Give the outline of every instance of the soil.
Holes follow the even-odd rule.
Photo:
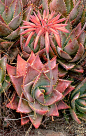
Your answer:
[[[86,122],[82,121],[82,123],[80,124],[78,124],[73,120],[69,117],[67,121],[67,117],[66,119],[61,116],[62,117],[57,118],[56,116],[54,119],[54,121],[53,121],[49,118],[45,118],[41,125],[40,125],[39,129],[35,129],[31,123],[26,124],[25,126],[21,126],[20,124],[20,120],[16,121],[8,121],[8,123],[2,126],[5,126],[1,128],[0,131],[0,136],[86,136]]]

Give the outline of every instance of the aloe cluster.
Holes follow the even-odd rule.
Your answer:
[[[35,128],[38,128],[41,124],[43,117],[52,117],[52,121],[54,116],[59,117],[60,111],[66,109],[70,109],[70,113],[75,120],[79,123],[81,123],[80,118],[86,120],[86,115],[85,117],[86,109],[86,78],[84,79],[85,68],[82,66],[85,65],[85,61],[82,60],[86,57],[86,34],[85,27],[86,29],[85,16],[85,9],[84,4],[81,0],[75,1],[77,0],[47,0],[37,1],[33,0],[29,1],[25,0],[0,0],[0,56],[1,54],[0,63],[0,92],[5,92],[6,95],[10,85],[14,88],[14,92],[12,89],[12,97],[8,99],[10,100],[6,106],[11,109],[16,110],[16,112],[20,113],[21,119],[21,126],[29,122],[29,121],[33,124]],[[79,84],[75,82],[77,80],[72,76],[73,74],[78,75],[83,77],[79,82]],[[10,56],[10,61],[8,60]],[[82,61],[83,65],[81,65]],[[10,83],[11,79],[11,84]]]

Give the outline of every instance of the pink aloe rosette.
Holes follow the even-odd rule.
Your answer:
[[[61,18],[60,20],[61,14],[58,14],[56,17],[54,12],[50,12],[52,13],[50,15],[48,10],[47,13],[44,9],[43,14],[43,15],[38,11],[37,15],[34,11],[34,15],[30,15],[30,17],[29,21],[23,21],[23,27],[22,25],[21,30],[24,29],[23,33],[22,31],[21,34],[22,36],[21,45],[26,47],[28,44],[28,48],[27,48],[30,52],[30,50],[37,51],[40,49],[45,47],[47,52],[49,53],[49,50],[53,45],[53,50],[55,50],[56,52],[55,45],[54,47],[53,44],[53,39],[57,42],[58,46],[62,47],[61,46],[61,40],[59,31],[66,32],[64,33],[69,33],[69,31],[64,27],[68,25],[67,24],[63,24],[61,23],[65,21],[65,18]]]
[[[27,122],[31,121],[35,128],[38,128],[41,123],[43,116],[59,116],[59,114],[58,110],[70,108],[62,99],[70,92],[75,88],[72,86],[71,85],[71,81],[60,79],[58,79],[58,64],[56,64],[56,57],[50,60],[51,69],[52,73],[52,81],[50,78],[50,71],[48,62],[43,64],[40,59],[38,54],[35,57],[35,55],[32,51],[31,54],[27,61],[23,60],[18,54],[17,61],[17,66],[15,67],[11,66],[7,64],[7,70],[13,84],[16,91],[17,92],[14,92],[12,99],[7,105],[8,108],[14,109],[21,114],[21,123],[22,125],[27,123]]]

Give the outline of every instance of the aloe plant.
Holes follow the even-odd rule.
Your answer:
[[[70,32],[66,29],[65,30],[65,26],[67,26],[67,24],[62,24],[61,21],[62,23],[65,19],[66,18],[59,19],[61,15],[59,13],[58,15],[54,17],[55,13],[53,11],[50,15],[48,10],[46,13],[46,10],[44,10],[43,15],[43,17],[39,11],[38,10],[38,14],[37,15],[34,11],[34,15],[30,15],[30,19],[29,23],[28,21],[23,21],[23,25],[25,25],[20,28],[22,29],[26,29],[20,34],[25,36],[22,38],[24,39],[23,42],[24,40],[23,45],[24,43],[26,47],[29,43],[29,46],[33,46],[35,48],[33,49],[39,48],[38,43],[40,37],[40,44],[44,42],[47,53],[49,53],[49,47],[51,43],[51,40],[49,39],[52,39],[54,34],[56,41],[59,46],[61,46],[61,40],[59,32],[60,31],[68,33]],[[34,40],[35,37],[35,42]]]
[[[82,59],[85,54],[85,34],[84,29],[86,25],[86,23],[82,29],[81,28],[81,23],[79,23],[73,30],[72,28],[72,32],[70,28],[69,32],[70,30],[70,34],[68,35],[64,34],[60,34],[62,35],[62,43],[61,47],[57,46],[57,51],[59,56],[57,60],[58,60],[59,63],[66,71],[71,70],[75,72],[83,73],[83,68],[82,68],[80,64],[79,66],[79,61]]]
[[[76,122],[81,123],[80,119],[78,118],[82,118],[81,119],[86,121],[86,77],[75,89],[72,93],[71,96],[71,107],[70,112],[72,117]]]
[[[2,54],[6,54],[6,55],[10,56],[8,52],[10,49],[15,43],[16,42],[18,41],[18,37],[20,36],[20,27],[19,27],[22,21],[23,13],[23,11],[22,0],[0,0],[0,51]],[[14,51],[15,52],[16,53],[12,54],[13,51],[11,51],[12,56],[14,56],[14,54],[18,54],[17,48],[16,47],[16,52],[14,48]],[[17,46],[17,42],[16,45]]]
[[[53,77],[51,79],[50,72],[49,64],[47,61],[44,65],[41,61],[39,57],[39,55],[35,55],[32,51],[31,54],[27,61],[23,60],[18,54],[17,61],[17,67],[14,67],[7,64],[7,70],[11,80],[14,86],[16,92],[14,92],[12,100],[7,105],[8,108],[14,109],[21,114],[21,123],[22,125],[27,123],[30,120],[36,129],[37,128],[40,126],[43,116],[51,116],[51,117],[55,116],[59,116],[59,112],[58,110],[70,108],[63,100],[64,97],[75,88],[71,85],[71,81],[60,79],[58,79],[58,64],[56,64],[56,57],[50,60],[50,63]],[[26,119],[25,117],[26,115]]]
[[[60,13],[71,21],[71,23],[73,26],[79,23],[79,22],[83,22],[81,23],[84,24],[86,20],[85,19],[85,6],[82,0],[77,0],[79,1],[75,0],[52,0],[49,5],[50,9],[50,11],[55,11],[57,15],[60,11]]]
[[[7,57],[5,56],[1,58],[0,59],[0,93],[5,92],[7,89],[8,91],[8,89],[10,86],[10,80],[8,76],[6,74],[6,69]]]

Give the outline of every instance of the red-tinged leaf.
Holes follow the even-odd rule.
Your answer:
[[[28,115],[30,120],[36,129],[40,126],[42,120],[42,116],[38,114],[34,115],[35,114],[30,114]]]
[[[36,48],[39,38],[43,32],[43,29],[41,29],[38,33],[35,40],[34,45],[34,50]]]
[[[65,17],[67,13],[66,12],[66,6],[64,1],[62,0],[57,0],[59,1],[55,0],[52,0],[52,1],[49,6],[50,7],[50,11],[52,11],[52,10],[56,12],[57,13],[59,12],[62,13]]]
[[[49,53],[49,34],[46,30],[45,37],[45,44],[47,53]]]
[[[81,65],[77,65],[71,70],[79,73],[83,73],[84,71],[82,66]]]
[[[18,106],[19,99],[16,93],[14,93],[12,98],[10,102],[6,105],[6,107],[11,109],[16,110]]]
[[[61,15],[62,14],[58,14],[57,16],[50,20],[49,20],[48,24],[49,23],[55,24],[53,23],[57,24],[56,23],[60,17]]]
[[[39,71],[33,67],[31,67],[29,63],[27,63],[26,68],[26,69],[23,82],[25,83],[23,84],[26,84],[34,80],[34,79],[37,75],[38,77]]]
[[[24,59],[23,60],[19,54],[17,57],[17,71],[16,75],[20,76],[24,76],[25,72],[25,68],[27,63]]]
[[[49,30],[55,34],[59,35],[58,34],[58,31],[57,31],[50,27]]]
[[[37,88],[35,91],[35,98],[36,98],[38,102],[44,103],[44,95],[45,91],[46,90]]]
[[[57,46],[57,51],[60,56],[65,59],[70,60],[72,59],[71,56],[64,51],[62,50],[63,49]]]
[[[77,92],[71,101],[71,105],[74,110],[75,108],[75,100],[79,99],[80,95],[80,92],[78,92],[78,94]]]
[[[77,53],[73,59],[73,60],[70,61],[73,62],[74,62],[79,60],[82,56],[84,52],[84,46],[81,44],[79,44],[79,48]]]
[[[44,10],[43,13],[43,21],[45,19],[46,15],[46,10]]]
[[[42,70],[44,66],[39,57],[39,55],[36,55],[35,59],[32,65],[32,67],[40,71],[41,70]]]
[[[61,93],[63,93],[65,90],[66,89],[69,87],[72,81],[65,80],[61,79],[59,79],[57,85],[55,89],[59,91]]]
[[[48,19],[51,20],[55,14],[55,12],[51,12],[51,14],[50,14]]]
[[[62,101],[60,101],[57,106],[58,110],[67,109],[71,107],[67,105],[67,104]]]
[[[26,30],[25,30],[21,33],[19,34],[22,35],[28,33],[32,31],[36,30],[36,28],[31,28]]]
[[[62,67],[63,66],[66,70],[69,70],[73,68],[74,68],[75,64],[73,63],[66,62],[65,60],[61,60],[61,62],[59,59],[58,61]]]
[[[68,25],[69,24],[55,24],[51,27],[54,27],[56,29],[59,27],[64,27]]]
[[[54,43],[51,37],[49,37],[50,39],[49,38],[50,42],[50,45],[56,55],[58,56],[56,48]]]
[[[33,27],[37,26],[33,23],[29,22],[23,20],[23,25],[27,26],[31,26]],[[21,26],[21,28],[22,28],[22,27]]]
[[[58,65],[57,63],[56,68],[55,66],[52,70],[52,75],[53,77],[52,76],[53,84],[54,85],[55,85],[57,81],[58,77]],[[45,73],[48,77],[49,79],[50,77],[50,71],[45,71]]]
[[[20,14],[13,18],[9,24],[8,25],[11,29],[15,30],[20,24],[22,20],[21,12]]]
[[[48,106],[53,104],[63,99],[63,97],[62,92],[61,94],[58,90],[54,90],[53,88],[51,95],[45,98],[45,103],[42,103],[42,105]]]
[[[38,17],[40,20],[41,22],[42,18],[40,12],[38,10]]]
[[[23,9],[23,5],[22,0],[17,0],[15,4],[14,15],[15,16],[17,16],[18,13],[21,13],[22,15]],[[12,3],[12,7],[14,4],[15,3]]]
[[[0,21],[5,24],[6,24],[4,20],[0,14]],[[1,8],[0,7],[0,9],[1,9]]]
[[[40,73],[39,74],[35,80],[33,86],[33,90],[31,91],[34,91],[34,89],[40,86],[43,86],[41,87],[48,85],[50,85],[50,82],[48,78],[45,73],[42,72]]]
[[[81,122],[78,118],[78,117],[73,109],[70,109],[70,113],[73,119],[79,124],[81,124]]]
[[[29,121],[29,116],[26,114],[21,113],[20,116],[21,114],[21,125],[24,125],[28,123]],[[28,116],[28,117],[27,118],[27,116]]]
[[[0,36],[5,36],[9,35],[12,31],[4,22],[3,24],[0,20]]]
[[[33,52],[32,50],[30,56],[27,61],[30,65],[33,65],[33,63],[36,57],[34,53]]]
[[[60,23],[66,20],[67,19],[64,18],[57,20],[56,23]],[[69,33],[69,32],[68,31],[68,33]]]
[[[31,32],[28,37],[25,44],[25,48],[29,43],[31,38],[34,33],[35,32]]]
[[[26,113],[24,114],[32,112],[31,108],[29,106],[28,102],[24,96],[23,92],[20,97],[20,98],[17,109],[16,111],[22,113]]]
[[[59,33],[57,32],[59,34],[56,34],[54,33],[56,41],[59,47],[63,47],[61,45],[61,39]]]
[[[66,27],[58,27],[57,30],[59,30],[63,32],[69,33],[70,32],[66,29],[64,28]]]
[[[39,25],[40,23],[40,21],[38,17],[34,11],[34,13],[35,17],[37,22],[38,22]]]
[[[64,49],[67,53],[71,55],[75,53],[79,47],[78,42],[75,38],[72,42],[70,39],[68,43],[64,48]]]
[[[36,101],[32,103],[29,103],[30,108],[35,112],[41,115],[42,115],[46,114],[49,110],[47,106],[42,105]]]
[[[80,35],[77,40],[78,40],[79,44],[81,43],[83,46],[86,38],[86,35],[84,31],[80,34]]]
[[[51,105],[51,106],[48,113],[45,115],[50,116],[59,116],[59,114],[58,109],[56,104],[55,104]]]
[[[71,20],[75,19],[78,13],[78,7],[80,3],[81,0],[79,0],[75,6],[72,10],[69,15],[69,19]]]
[[[24,94],[24,95],[28,102],[33,102],[34,101],[31,95],[31,91],[33,83],[33,82],[34,81],[30,82],[27,84],[22,86],[22,90]]]
[[[8,64],[6,65],[7,71],[9,76],[13,75],[14,77],[16,74],[16,67],[11,66]]]
[[[12,17],[12,12],[10,8],[9,7],[5,7],[5,9],[3,13],[2,12],[2,16],[4,20],[6,23],[7,24],[11,21]]]
[[[23,85],[23,76],[13,76],[11,75],[10,77],[16,91],[19,97],[20,95],[21,97],[22,90],[21,85]]]
[[[63,68],[59,67],[58,68],[58,76],[61,78],[65,77],[65,76],[67,73]]]
[[[68,94],[73,90],[76,88],[73,86],[69,86],[64,92],[64,94],[63,92],[64,97]]]
[[[16,39],[20,34],[20,30],[19,26],[17,30],[16,28],[16,30],[11,32],[6,38],[5,36],[5,39],[12,40]]]

